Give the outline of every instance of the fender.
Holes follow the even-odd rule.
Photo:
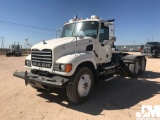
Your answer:
[[[26,60],[30,60],[31,62],[31,54],[30,54],[24,59]],[[32,68],[30,67],[25,65],[25,68],[30,69]]]
[[[31,60],[31,54],[30,54],[24,59]]]
[[[57,71],[53,71],[54,74],[64,75],[65,76],[69,76],[73,75],[78,65],[84,62],[88,61],[92,62],[96,70],[97,68],[96,63],[94,55],[90,54],[92,53],[83,52],[81,53],[76,53],[75,55],[75,53],[63,56],[56,61],[56,63],[61,63],[65,64],[70,63],[72,64],[72,69],[69,73]]]
[[[127,55],[122,58],[123,60],[123,62],[129,62],[133,63],[134,62],[136,58],[143,57],[145,55]]]

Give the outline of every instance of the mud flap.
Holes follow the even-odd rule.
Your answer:
[[[24,76],[26,87],[28,84],[28,73],[29,72],[25,71],[25,78]]]

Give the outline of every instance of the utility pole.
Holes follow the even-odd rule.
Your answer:
[[[134,42],[133,51],[134,53],[135,43],[137,41],[132,41]]]
[[[3,44],[4,37],[0,37],[2,42],[1,43],[1,49],[4,48],[4,42]]]
[[[27,48],[27,52],[29,56],[28,44],[28,37],[24,40],[26,40]]]
[[[132,41],[134,42],[134,46],[135,46],[135,42],[137,41]]]

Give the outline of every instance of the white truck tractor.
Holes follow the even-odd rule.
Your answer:
[[[13,43],[10,47],[9,45],[10,50],[6,52],[6,57],[15,56],[22,56],[22,46],[19,45],[19,42],[18,45],[13,45]]]
[[[58,38],[50,40],[44,40],[36,45],[32,46],[30,55],[26,57],[25,62],[25,67],[30,69],[30,72],[16,72],[12,75],[24,79],[26,85],[29,84],[33,87],[39,89],[45,89],[64,88],[68,97],[71,102],[79,104],[83,102],[87,99],[91,92],[95,84],[103,80],[107,81],[112,79],[116,77],[115,74],[118,74],[126,76],[135,77],[145,71],[146,63],[146,59],[144,55],[131,55],[127,53],[122,53],[114,50],[113,45],[116,39],[114,35],[114,20],[106,20],[100,19],[94,15],[90,18],[84,19],[71,19],[67,24],[66,22],[64,26],[61,34],[61,38]]]

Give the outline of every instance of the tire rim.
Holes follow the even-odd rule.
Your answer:
[[[78,84],[78,92],[80,97],[84,97],[87,96],[90,90],[91,86],[91,79],[89,75],[85,74],[81,76]]]

